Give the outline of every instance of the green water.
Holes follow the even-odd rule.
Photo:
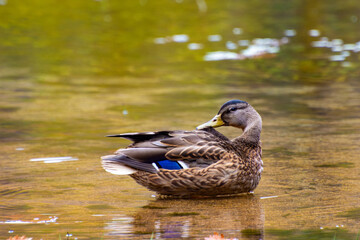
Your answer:
[[[0,236],[2,240],[16,235],[42,239],[145,239],[185,238],[203,239],[217,232],[227,238],[252,239],[356,239],[360,226],[360,146],[360,52],[352,51],[344,61],[331,61],[331,55],[343,54],[327,48],[315,48],[312,43],[323,37],[342,40],[344,44],[355,44],[360,41],[360,5],[355,0],[337,1],[224,1],[206,0],[206,9],[200,5],[203,1],[142,0],[138,1],[46,1],[42,0],[24,1],[2,0],[0,4],[0,184]],[[126,140],[104,138],[109,134],[138,131],[191,129],[213,117],[222,103],[230,99],[246,100],[256,108],[263,118],[263,149],[264,171],[262,179],[254,194],[222,199],[181,200],[157,199],[153,193],[138,185],[129,176],[116,176],[103,171],[99,158],[129,144]],[[250,40],[257,38],[282,39],[286,29],[296,29],[296,36],[289,37],[289,43],[282,45],[277,53],[243,60],[203,61],[208,52],[221,51],[239,52],[246,47],[230,50],[225,48],[226,41]],[[181,43],[172,41],[165,44],[155,44],[154,39],[186,33],[190,41]],[[32,158],[73,157],[61,162],[31,161]],[[222,132],[231,138],[240,135],[236,130],[223,128]],[[197,50],[188,50],[188,43],[202,43],[204,48]],[[222,35],[221,42],[208,42],[208,35]],[[320,37],[309,36],[310,29],[319,30]],[[242,35],[233,34],[233,28],[242,28]]]

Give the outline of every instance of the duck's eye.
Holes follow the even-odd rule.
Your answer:
[[[228,110],[231,111],[236,111],[238,109],[236,107],[232,107]]]

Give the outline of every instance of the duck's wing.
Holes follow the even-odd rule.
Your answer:
[[[198,130],[194,131],[164,131],[156,132],[134,133],[130,133],[115,135],[109,135],[112,137],[119,137],[128,139],[134,142],[127,148],[117,150],[115,154],[103,157],[103,161],[120,163],[135,169],[155,173],[157,170],[152,163],[166,160],[179,161],[183,161],[192,167],[196,167],[207,166],[219,160],[226,152],[224,145],[231,143],[226,137],[220,137],[210,131]]]
[[[199,131],[187,132],[178,134],[174,133],[172,138],[162,140],[161,142],[173,146],[166,154],[167,159],[178,161],[183,161],[194,166],[206,166],[216,162],[222,158],[226,154],[228,150],[226,146],[232,143],[227,139],[222,139],[212,133],[206,132],[207,131],[197,130]]]

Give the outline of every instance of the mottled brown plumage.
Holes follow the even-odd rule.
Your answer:
[[[126,166],[134,170],[129,174],[136,182],[162,195],[170,195],[182,197],[203,196],[214,196],[250,192],[254,190],[260,181],[262,168],[260,134],[261,130],[261,117],[247,102],[237,100],[233,100],[224,104],[217,115],[207,123],[200,125],[196,131],[167,131],[114,135],[135,141],[128,148],[119,150],[113,155],[103,157],[103,165],[106,170],[116,174],[117,166]],[[165,159],[184,162],[189,168],[176,170],[155,169],[151,163]],[[230,140],[213,128],[224,125],[240,128],[244,131],[240,137]]]

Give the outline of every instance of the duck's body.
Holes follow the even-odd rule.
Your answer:
[[[167,131],[113,135],[113,137],[120,137],[129,139],[134,142],[127,149],[120,149],[113,155],[103,157],[103,167],[108,171],[115,174],[128,174],[140,184],[163,195],[171,195],[183,197],[200,196],[211,196],[241,193],[253,191],[260,181],[262,168],[260,134],[261,130],[261,117],[248,103],[237,100],[233,100],[224,104],[214,119],[198,127],[199,130],[191,131]],[[230,140],[212,128],[223,125],[229,125],[241,128],[245,131],[240,137]],[[237,120],[234,119],[237,115]]]

